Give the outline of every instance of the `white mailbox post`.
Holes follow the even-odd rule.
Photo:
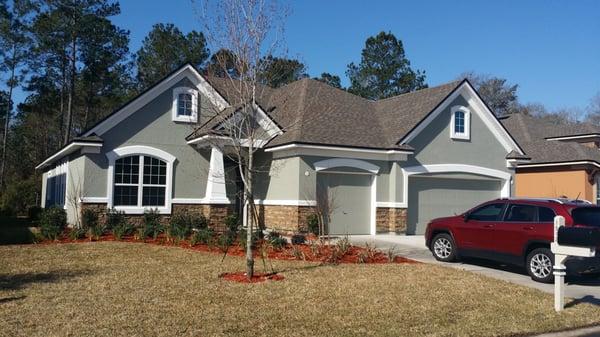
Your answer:
[[[567,246],[558,244],[558,236],[559,228],[565,225],[565,219],[561,216],[556,216],[554,219],[554,242],[551,243],[551,250],[555,256],[554,268],[555,284],[554,290],[555,300],[555,309],[557,312],[564,309],[564,281],[566,273],[566,267],[564,264],[566,260],[569,256],[588,257],[595,257],[595,247],[589,247]]]

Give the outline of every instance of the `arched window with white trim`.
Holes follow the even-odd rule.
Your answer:
[[[113,150],[107,154],[109,161],[109,176],[108,183],[109,206],[133,214],[142,213],[147,209],[156,208],[162,213],[169,213],[171,205],[172,177],[172,169],[175,157],[161,150],[144,146],[130,146]]]
[[[450,133],[450,137],[454,139],[470,140],[470,110],[463,106],[455,106],[451,108],[451,118]]]

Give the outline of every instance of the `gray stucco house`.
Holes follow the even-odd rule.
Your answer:
[[[268,135],[256,157],[263,169],[258,177],[255,197],[265,227],[286,231],[302,229],[316,202],[318,185],[336,196],[336,205],[329,228],[331,234],[422,233],[429,219],[460,212],[483,200],[511,196],[515,165],[527,156],[466,80],[454,82],[378,101],[370,101],[311,79],[303,79],[277,89],[263,87],[259,99],[259,123]],[[104,209],[114,207],[136,217],[148,208],[157,208],[166,217],[183,209],[205,214],[217,226],[227,213],[242,212],[235,175],[236,170],[222,152],[207,141],[219,124],[207,111],[230,109],[227,80],[204,77],[191,65],[185,65],[82,134],[38,166],[43,172],[43,206],[61,205],[66,208],[70,222],[75,223],[82,208]]]

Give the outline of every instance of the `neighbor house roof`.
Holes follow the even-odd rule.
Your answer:
[[[442,85],[377,101],[368,100],[316,80],[306,78],[275,89],[263,86],[258,87],[257,104],[283,129],[284,133],[274,138],[266,147],[274,147],[294,143],[385,149],[412,150],[409,145],[398,145],[398,141],[409,132],[428,114],[433,110],[463,82],[455,81]],[[207,79],[226,100],[233,100],[237,91],[235,82],[217,78]],[[217,116],[207,122],[188,136],[188,140],[208,133],[223,120],[223,116]]]
[[[549,163],[565,163],[587,161],[594,162],[600,164],[600,150],[575,142],[570,142],[554,140],[549,140],[546,138],[564,135],[572,135],[587,134],[600,128],[588,123],[574,123],[556,122],[546,118],[534,117],[523,114],[517,113],[501,120],[503,124],[511,134],[515,138],[531,159],[526,165]]]

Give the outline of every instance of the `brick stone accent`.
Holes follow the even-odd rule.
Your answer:
[[[406,232],[407,214],[407,209],[401,208],[394,208],[378,207],[376,211],[376,233],[389,233],[391,232],[399,234],[403,234]]]
[[[307,230],[307,217],[314,212],[314,208],[310,206],[294,206],[272,205],[257,205],[259,221],[259,225],[265,228],[273,229],[285,233],[294,233]]]
[[[224,221],[227,216],[233,213],[231,205],[220,205],[198,204],[172,204],[172,214],[186,210],[193,214],[203,214],[209,221],[209,226],[219,231],[226,229]],[[82,213],[86,209],[91,209],[99,213],[99,221],[104,222],[106,217],[107,204],[103,203],[82,203],[81,208]],[[130,223],[137,225],[141,225],[143,221],[143,215],[127,215],[126,217]],[[172,215],[166,214],[160,216],[161,223],[167,224],[171,216]]]

